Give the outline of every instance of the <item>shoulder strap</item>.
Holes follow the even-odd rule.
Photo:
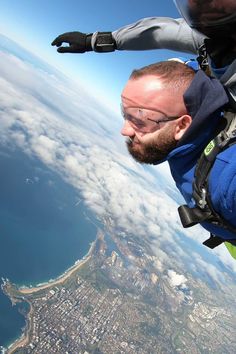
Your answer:
[[[226,127],[212,140],[208,144],[204,150],[198,161],[195,169],[195,173],[193,185],[193,197],[196,203],[200,209],[205,209],[208,203],[210,208],[213,209],[210,200],[210,196],[208,190],[208,180],[210,173],[215,161],[218,154],[223,151],[230,146],[236,143],[236,113],[228,111],[223,115],[226,120]]]
[[[236,143],[236,112],[226,111],[223,117],[227,120],[226,126],[205,148],[196,165],[193,186],[193,198],[196,204],[196,208],[190,208],[186,205],[179,206],[178,210],[183,227],[190,227],[198,223],[205,221],[207,222],[228,230],[236,234],[236,227],[230,224],[220,215],[213,208],[208,187],[208,182],[209,176],[217,155],[230,146]],[[210,239],[206,240],[203,244],[209,247],[213,248],[226,241],[217,236],[211,235]],[[236,236],[235,240],[231,240],[233,244],[236,239]]]
[[[207,50],[205,42],[198,48],[198,55],[196,59],[198,63],[200,68],[209,76],[211,75],[211,72],[208,59]]]

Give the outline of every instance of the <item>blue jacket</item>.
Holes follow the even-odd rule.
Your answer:
[[[195,206],[192,196],[192,184],[194,177],[194,172],[197,161],[207,144],[214,136],[214,132],[216,128],[222,121],[222,107],[229,101],[224,89],[217,79],[207,77],[202,71],[198,71],[190,86],[184,94],[184,100],[189,114],[193,119],[191,125],[182,138],[175,149],[168,155],[167,159],[170,166],[171,172],[177,187],[183,196],[189,207]],[[212,168],[209,179],[209,189],[212,203],[215,210],[226,220],[233,226],[236,227],[236,144],[219,153]],[[205,222],[200,224],[207,230],[227,240],[236,238],[236,234]]]

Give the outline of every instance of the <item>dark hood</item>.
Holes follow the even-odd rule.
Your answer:
[[[184,94],[184,100],[187,110],[189,114],[193,120],[191,125],[182,138],[178,143],[178,147],[186,144],[191,143],[204,132],[204,127],[206,126],[209,132],[209,126],[212,126],[212,131],[215,130],[217,124],[221,115],[222,107],[228,103],[228,98],[224,88],[220,82],[216,79],[208,76],[200,69],[196,74],[191,84]]]

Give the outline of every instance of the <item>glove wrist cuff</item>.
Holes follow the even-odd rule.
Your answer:
[[[110,52],[115,51],[116,47],[116,43],[112,35],[112,32],[97,32],[93,34],[92,39],[92,47],[95,52]]]
[[[90,33],[92,34],[87,34],[86,36],[85,43],[86,51],[91,51],[93,50],[92,45],[92,35],[94,34]]]

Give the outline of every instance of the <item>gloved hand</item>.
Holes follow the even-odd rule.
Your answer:
[[[57,51],[60,53],[83,53],[87,51],[91,51],[93,50],[91,44],[91,42],[92,34],[87,34],[80,32],[68,32],[63,34],[62,34],[55,38],[53,42],[51,44],[52,46],[56,46],[58,47]],[[70,45],[68,46],[61,46],[63,42],[67,43]]]

